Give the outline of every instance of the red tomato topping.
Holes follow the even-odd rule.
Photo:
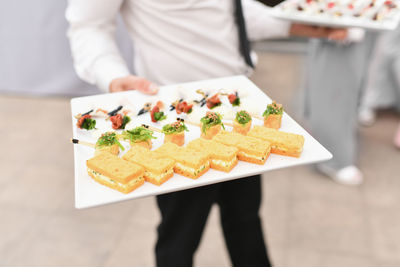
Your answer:
[[[117,114],[115,115],[110,117],[110,121],[112,122],[112,128],[116,130],[121,128],[120,127],[122,126],[123,122],[123,118],[121,114]]]
[[[219,98],[218,94],[216,94],[211,97],[207,99],[206,104],[207,102],[207,107],[210,109],[217,105],[221,103],[220,99]]]
[[[329,2],[327,5],[328,8],[333,8],[335,5],[335,3],[333,2]]]
[[[160,108],[156,105],[151,111],[150,114],[152,123],[153,122],[157,122],[157,121],[154,116],[154,113],[159,112],[160,112]]]
[[[228,97],[229,102],[232,104],[234,103],[234,102],[237,98],[236,94],[229,94]]]
[[[176,111],[178,115],[179,114],[183,112],[185,113],[189,113],[193,106],[191,103],[190,105],[185,101],[178,103],[176,107]]]
[[[348,7],[350,9],[354,9],[354,5],[353,4],[349,4]]]
[[[86,118],[91,118],[91,115],[87,114],[89,115],[85,115],[80,118],[79,119],[77,122],[77,124],[76,124],[78,128],[82,129],[82,125]]]

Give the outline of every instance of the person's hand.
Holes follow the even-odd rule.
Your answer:
[[[295,23],[291,25],[290,31],[290,35],[295,36],[301,37],[316,38],[324,38],[337,41],[345,41],[348,35],[348,33],[347,29],[337,28],[338,29],[326,27],[314,26],[299,24]]]
[[[119,92],[131,90],[137,90],[145,94],[155,94],[158,92],[159,88],[157,85],[143,78],[137,76],[131,75],[129,75],[124,77],[113,79],[110,84],[109,88],[110,92]]]

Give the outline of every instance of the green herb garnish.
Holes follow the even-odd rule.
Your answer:
[[[237,112],[236,115],[236,120],[239,124],[244,125],[248,123],[248,122],[252,120],[252,119],[250,115],[247,111],[242,110],[242,111]]]
[[[180,133],[184,131],[188,131],[188,130],[186,126],[183,121],[178,121],[173,123],[164,125],[162,129],[162,132],[166,135],[177,133]]]
[[[121,126],[120,129],[125,129],[126,124],[128,124],[131,120],[131,118],[130,117],[125,115],[124,117],[123,115],[123,121]]]
[[[99,147],[106,147],[111,146],[116,144],[122,149],[120,150],[124,150],[124,148],[119,141],[115,132],[107,132],[103,134],[102,135],[96,143],[96,146]]]
[[[82,123],[81,128],[88,130],[96,129],[95,128],[96,124],[96,120],[89,118],[85,118]]]
[[[283,108],[281,104],[277,104],[274,100],[272,103],[272,104],[267,105],[267,107],[263,114],[264,117],[268,117],[270,115],[282,115],[283,113]]]
[[[240,106],[240,98],[239,97],[235,97],[237,98],[233,101],[232,106]]]
[[[155,139],[157,138],[153,136],[153,131],[141,126],[140,126],[133,129],[124,131],[122,132],[122,136],[124,140],[129,140],[133,142],[138,142],[147,141],[151,139]]]
[[[225,129],[223,124],[221,115],[215,112],[207,112],[206,116],[202,118],[201,119],[200,121],[202,125],[202,129],[201,129],[203,133],[206,133],[207,130],[213,126],[218,125],[220,125]]]
[[[165,112],[155,112],[154,114],[154,118],[156,121],[160,121],[165,119],[168,117],[163,113]]]

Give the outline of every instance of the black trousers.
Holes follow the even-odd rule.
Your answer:
[[[233,266],[238,267],[256,267],[260,266],[267,267],[271,266],[264,241],[260,218],[258,213],[261,201],[261,187],[260,175],[232,181],[157,196],[157,202],[161,212],[162,220],[158,228],[158,240],[156,246],[156,261],[158,267],[181,267],[192,266],[193,256],[198,246],[211,208],[214,203],[219,204],[221,221],[225,240]]]

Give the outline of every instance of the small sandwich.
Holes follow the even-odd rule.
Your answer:
[[[195,179],[199,177],[209,170],[210,166],[209,157],[208,153],[197,151],[191,150],[186,148],[182,148],[173,143],[168,142],[164,144],[153,152],[157,153],[162,156],[171,158],[175,161],[174,172],[190,178]]]
[[[278,129],[281,127],[282,116],[283,114],[283,109],[282,105],[277,103],[273,100],[272,104],[267,105],[267,107],[263,114],[264,120],[264,126],[269,128]]]
[[[124,160],[116,156],[109,153],[102,153],[88,160],[87,161],[87,169],[88,173],[96,182],[114,189],[126,194],[131,192],[143,184],[145,180],[143,176],[144,175],[144,171],[143,167],[133,163]]]
[[[95,145],[95,155],[97,155],[104,152],[110,153],[114,155],[118,155],[119,153],[119,149],[124,150],[124,148],[119,141],[118,138],[117,134],[114,132],[107,132],[103,134],[102,134],[100,138],[97,141]]]
[[[303,149],[304,141],[304,137],[301,135],[279,131],[275,129],[260,126],[256,126],[251,130],[249,131],[248,135],[267,141],[271,143],[271,153],[273,153],[288,156],[296,157],[300,157]]]
[[[174,172],[173,169],[175,162],[172,158],[161,157],[154,152],[147,149],[141,146],[134,146],[122,157],[124,160],[135,163],[141,166],[145,169],[144,176],[145,180],[149,182],[158,186],[162,184],[172,177]]]
[[[221,126],[224,130],[225,129],[223,124],[221,115],[215,112],[207,112],[205,116],[200,120],[201,124],[201,137],[207,139],[211,139],[217,134],[221,131]]]
[[[138,145],[142,146],[146,148],[151,149],[152,145],[152,139],[156,139],[157,138],[153,136],[153,131],[150,130],[142,126],[140,126],[133,129],[124,131],[122,133],[122,138],[125,140],[129,140],[131,146]]]
[[[240,134],[247,135],[247,134],[251,127],[252,121],[250,114],[246,111],[243,110],[236,113],[236,117],[234,121],[233,127],[233,131]]]
[[[236,166],[238,161],[237,157],[238,149],[235,147],[228,146],[218,142],[211,140],[207,140],[202,138],[198,138],[190,142],[187,146],[188,149],[205,152],[209,154],[210,160],[210,164],[211,168],[215,169],[220,171],[229,172]]]
[[[263,165],[268,158],[270,154],[271,148],[270,143],[253,137],[247,136],[232,132],[221,131],[220,133],[215,136],[213,140],[220,143],[230,146],[234,146],[239,150],[237,155],[238,159],[244,161],[261,165]]]
[[[179,120],[175,122],[170,124],[167,124],[162,127],[162,131],[164,134],[164,143],[171,142],[176,144],[180,146],[183,146],[185,142],[185,131],[189,131],[182,120]]]

